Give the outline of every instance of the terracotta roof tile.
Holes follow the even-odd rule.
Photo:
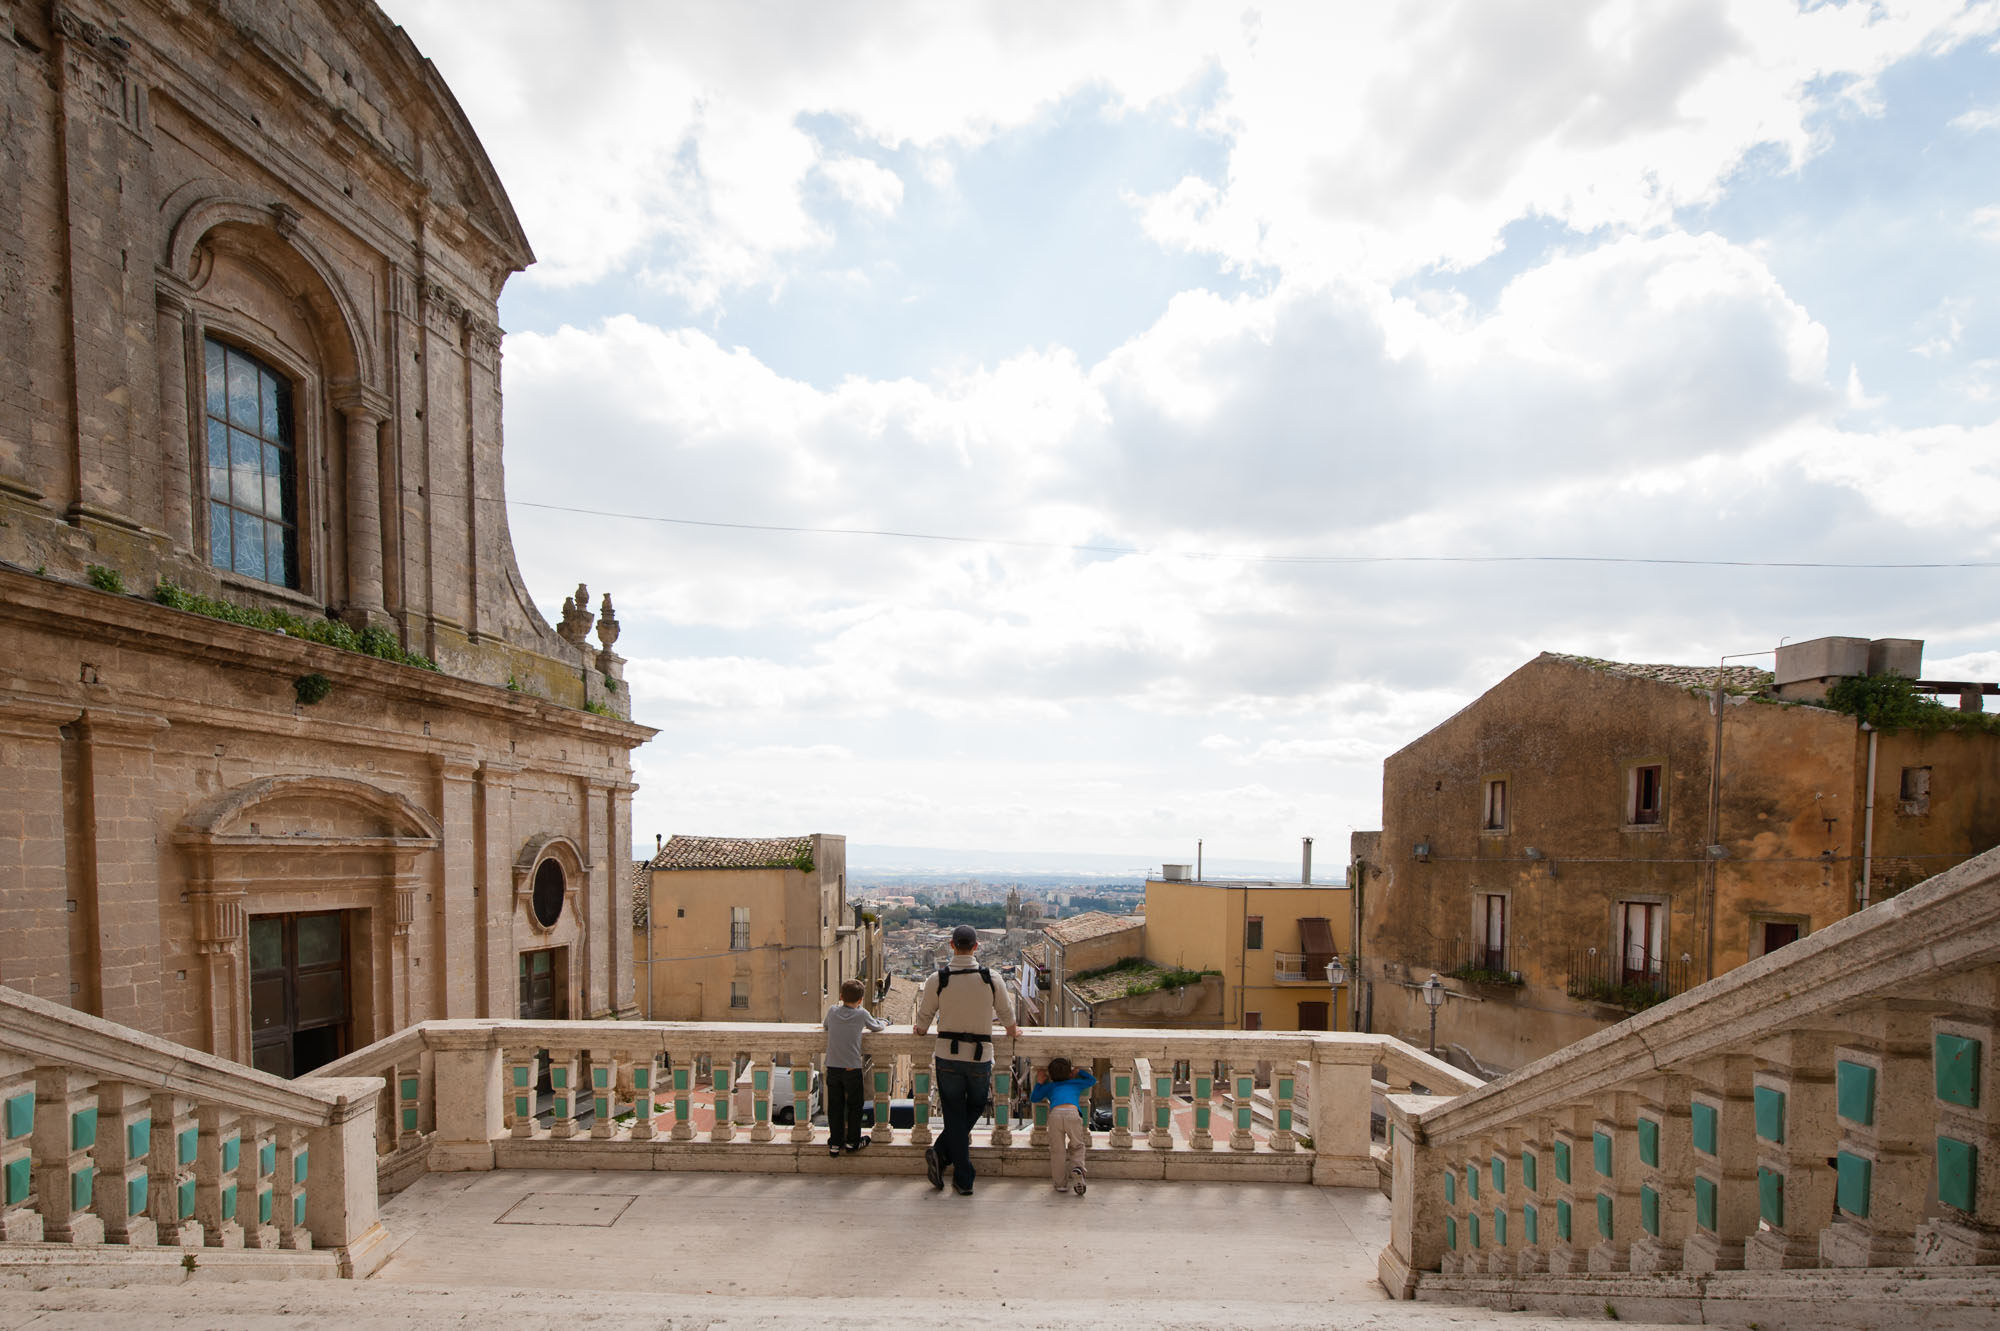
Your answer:
[[[651,861],[642,859],[633,861],[629,880],[632,921],[635,928],[646,928],[648,920],[648,906],[651,871]]]
[[[1545,652],[1543,658],[1630,678],[1649,680],[1689,688],[1707,689],[1713,687],[1717,668],[1713,666],[1625,663],[1562,653]],[[1771,671],[1745,665],[1726,665],[1721,668],[1724,689],[1729,692],[1765,692],[1771,688],[1774,676]]]
[[[1146,918],[1136,915],[1112,915],[1105,912],[1094,911],[1050,923],[1044,930],[1044,935],[1066,945],[1127,930],[1143,928]]]
[[[667,840],[649,864],[656,870],[789,868],[812,855],[812,838],[808,836],[761,838],[730,838],[675,835]]]

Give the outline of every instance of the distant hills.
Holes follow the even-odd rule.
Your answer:
[[[1064,852],[1004,851],[874,845],[849,842],[846,861],[850,878],[859,881],[894,881],[915,878],[987,878],[1117,880],[1136,883],[1156,874],[1161,864],[1134,855]],[[1203,872],[1208,878],[1243,877],[1295,882],[1300,870],[1299,862],[1203,857]],[[1315,881],[1322,885],[1339,885],[1345,865],[1337,861],[1330,865],[1315,865]]]

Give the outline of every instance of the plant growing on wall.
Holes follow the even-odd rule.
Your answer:
[[[425,656],[404,650],[391,632],[377,625],[358,633],[343,622],[329,618],[309,620],[285,610],[249,607],[192,592],[163,579],[155,587],[153,600],[168,607],[243,626],[282,634],[319,644],[435,672],[439,667]]]
[[[122,575],[119,571],[102,565],[91,564],[86,567],[86,579],[95,588],[113,594],[124,594],[126,590]]]
[[[310,706],[323,701],[332,692],[332,682],[326,675],[315,672],[296,678],[293,683],[297,700],[301,705]]]
[[[1903,676],[1858,676],[1839,679],[1829,688],[1825,702],[1826,707],[1852,716],[1880,730],[1973,730],[2000,734],[2000,715],[1965,711],[1943,705],[1932,696],[1916,691],[1915,681]]]

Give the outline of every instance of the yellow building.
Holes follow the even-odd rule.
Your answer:
[[[872,1002],[879,996],[881,965],[878,925],[847,906],[844,889],[845,838],[836,834],[754,839],[674,836],[634,875],[634,929],[641,1011],[652,1020],[818,1022],[844,979],[861,978]]]
[[[1222,979],[1221,1029],[1323,1030],[1351,1028],[1346,988],[1340,991],[1337,1011],[1331,1012],[1325,966],[1337,952],[1344,958],[1351,952],[1350,898],[1347,888],[1271,882],[1167,877],[1146,882],[1146,958],[1152,962],[1193,971],[1219,971]],[[1168,873],[1185,872],[1178,866],[1169,866]]]

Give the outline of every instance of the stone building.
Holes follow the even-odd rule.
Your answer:
[[[1146,957],[1157,965],[1219,976],[1221,1016],[1214,1024],[1225,1030],[1350,1030],[1348,989],[1334,996],[1324,970],[1333,957],[1351,951],[1349,892],[1345,886],[1195,877],[1189,866],[1171,865],[1145,884]]]
[[[1044,924],[1039,955],[1028,959],[1038,970],[1037,983],[1042,992],[1042,1024],[1052,1026],[1088,1025],[1086,1001],[1071,988],[1076,977],[1128,960],[1144,957],[1146,937],[1144,916],[1119,916],[1093,911]]]
[[[815,834],[772,838],[669,837],[633,877],[632,940],[641,976],[641,1014],[659,1020],[819,1022],[844,979],[861,979],[872,1007],[886,987],[880,924],[846,902],[844,836]]]
[[[298,1073],[426,1017],[630,1014],[635,980],[623,898],[630,832],[630,751],[654,732],[630,722],[609,597],[595,617],[582,587],[553,631],[533,606],[513,557],[502,483],[499,290],[534,258],[505,193],[452,95],[403,31],[367,0],[243,4],[204,0],[79,0],[0,7],[0,619],[0,982],[279,1073]]]
[[[1362,903],[1363,1027],[1425,1043],[1429,1018],[1420,986],[1436,971],[1448,990],[1437,1016],[1437,1044],[1488,1071],[1513,1069],[1630,1015],[1633,1010],[1762,956],[2000,843],[2000,735],[1988,722],[1932,706],[1926,728],[1872,729],[1845,712],[1795,699],[1824,699],[1831,678],[1868,678],[1871,643],[1821,639],[1780,649],[1777,673],[1739,665],[1720,671],[1725,706],[1711,707],[1718,668],[1628,664],[1544,653],[1384,763],[1383,830],[1356,834],[1350,876]],[[1921,642],[1872,643],[1876,680],[1919,674]],[[1983,685],[1914,683],[1910,688],[1979,698]],[[1828,642],[1860,646],[1829,656]]]

